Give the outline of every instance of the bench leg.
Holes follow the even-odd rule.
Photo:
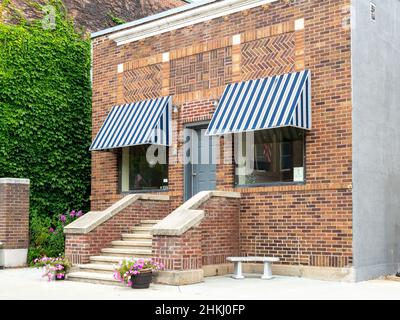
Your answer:
[[[234,276],[233,274],[232,278],[237,279],[244,279],[244,277],[242,273],[242,263],[240,262],[234,262]]]
[[[264,262],[264,273],[262,277],[263,280],[271,280],[273,278],[272,274],[272,270],[271,263],[267,262]]]

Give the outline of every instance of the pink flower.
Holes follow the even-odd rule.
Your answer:
[[[66,217],[63,213],[60,217],[60,221],[63,223],[67,222],[66,221]]]
[[[82,210],[79,210],[76,215],[77,218],[78,216],[78,218],[82,216],[83,216],[83,214]]]
[[[73,209],[70,213],[70,217],[73,218],[76,216],[76,211],[74,210]]]
[[[54,233],[55,229],[54,231],[54,228],[51,227],[49,228],[49,232],[50,234]]]

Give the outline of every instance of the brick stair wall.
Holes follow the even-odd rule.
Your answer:
[[[138,259],[143,258],[151,258],[151,251],[152,243],[150,229],[159,221],[155,220],[142,220],[139,225],[130,228],[129,232],[127,233],[120,234],[118,239],[113,240],[110,247],[101,249],[101,256],[90,256],[90,263],[80,264],[74,267],[67,277],[68,280],[84,282],[95,283],[118,285],[123,285],[113,277],[114,271],[114,266],[118,264],[123,258],[134,258]]]
[[[171,270],[178,271],[200,269],[207,265],[225,264],[227,256],[237,256],[239,253],[239,224],[240,198],[218,197],[212,197],[195,209],[204,211],[204,217],[199,224],[180,235],[153,235],[153,257],[157,260],[165,265],[167,270]]]
[[[111,247],[113,241],[120,238],[122,233],[128,233],[132,227],[139,224],[141,220],[158,220],[162,219],[169,214],[169,202],[164,201],[138,200],[87,234],[66,234],[65,255],[73,264],[83,264],[90,262],[90,256],[99,255],[103,248]]]

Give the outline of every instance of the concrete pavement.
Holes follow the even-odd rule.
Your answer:
[[[141,300],[212,300],[217,299],[236,300],[259,299],[263,300],[286,299],[390,299],[400,300],[400,282],[380,280],[358,283],[348,283],[330,282],[290,277],[277,277],[270,281],[261,280],[253,275],[243,280],[234,280],[227,276],[208,278],[202,284],[176,287],[152,284],[151,288],[147,290],[136,290],[122,287],[65,281],[49,282],[41,277],[41,271],[34,269],[11,269],[7,270],[0,270],[0,299],[75,299],[79,300],[92,299],[128,300],[132,299]]]

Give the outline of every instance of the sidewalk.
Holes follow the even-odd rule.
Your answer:
[[[204,283],[194,285],[177,287],[158,285],[153,285],[147,290],[134,290],[129,288],[100,285],[67,281],[49,282],[41,277],[40,271],[35,269],[13,269],[11,270],[0,270],[0,299],[75,299],[79,300],[94,299],[126,300],[133,299],[166,300],[183,300],[187,299],[200,300],[226,299],[230,300],[239,299],[243,300],[250,299],[260,299],[264,300],[277,299],[394,299],[400,299],[400,282],[380,280],[358,283],[346,283],[330,282],[288,277],[277,277],[270,281],[261,280],[253,275],[245,280],[234,280],[229,277],[221,277],[207,278]]]

